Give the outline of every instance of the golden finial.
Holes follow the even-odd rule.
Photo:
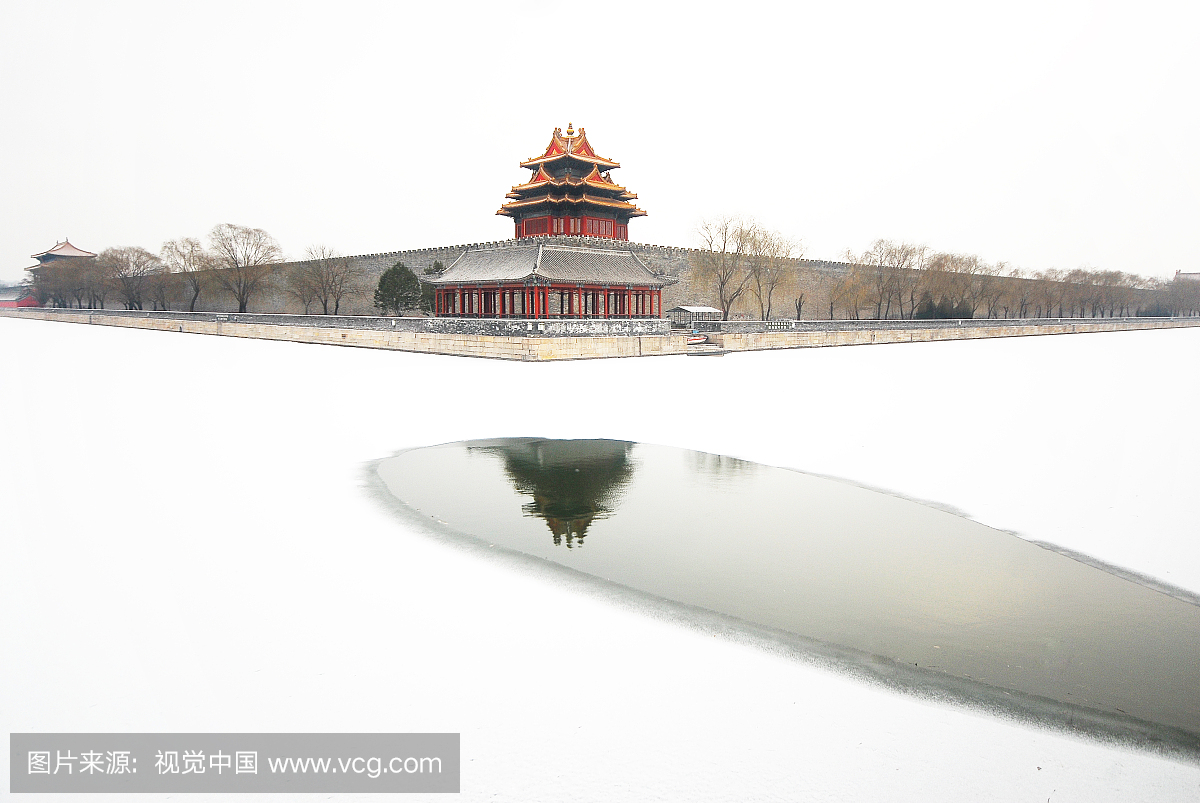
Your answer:
[[[567,136],[570,137],[574,135],[573,125],[574,124],[569,122],[568,125]]]

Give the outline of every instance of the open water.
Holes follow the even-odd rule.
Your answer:
[[[1200,752],[1200,607],[944,510],[847,483],[706,453],[618,441],[515,438],[455,443],[408,451],[379,463],[378,472],[391,493],[429,525],[552,562],[656,597],[709,611],[860,664],[895,682],[952,689],[956,695],[1029,712],[1052,711],[1056,722],[1119,733]]]

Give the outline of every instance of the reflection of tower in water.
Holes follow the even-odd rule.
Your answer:
[[[630,457],[632,443],[607,440],[527,440],[476,448],[503,457],[506,472],[518,492],[532,497],[533,501],[521,506],[525,514],[544,519],[551,531],[555,545],[580,546],[593,520],[607,518],[616,509],[633,474],[634,465]]]

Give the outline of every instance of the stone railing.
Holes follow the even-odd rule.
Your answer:
[[[801,320],[774,320],[692,321],[691,328],[703,333],[742,334],[776,332],[802,332],[961,329],[965,328],[1052,327],[1074,326],[1081,330],[1088,328],[1115,328],[1122,324],[1136,328],[1159,328],[1164,325],[1185,326],[1200,325],[1200,318],[1113,317],[1109,318],[942,319],[927,319]]]
[[[934,320],[766,321],[697,321],[695,326],[707,335],[708,345],[687,347],[685,334],[672,334],[668,319],[549,319],[393,318],[370,316],[342,316],[26,308],[0,310],[0,316],[189,333],[531,361],[782,349],[1107,332],[1188,327],[1200,327],[1200,318],[1109,318]]]
[[[56,317],[77,322],[81,316],[93,318],[100,322],[107,318],[134,319],[204,323],[229,323],[329,329],[404,332],[428,334],[501,336],[510,337],[605,337],[666,335],[670,333],[670,321],[663,319],[630,318],[622,319],[527,319],[397,317],[200,312],[57,308],[29,308],[25,316],[51,320]]]

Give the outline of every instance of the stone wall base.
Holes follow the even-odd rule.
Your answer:
[[[195,320],[124,315],[110,311],[99,315],[86,310],[24,309],[0,309],[1,316],[186,333],[216,335],[524,361],[537,361],[687,354],[686,335],[565,336],[549,337],[454,334],[229,321]],[[970,339],[1190,327],[1200,326],[1200,318],[1176,319],[1082,319],[1043,324],[1023,323],[947,327],[882,329],[709,333],[709,342],[724,351],[738,351]]]
[[[723,349],[731,351],[758,350],[952,340],[965,340],[991,338],[1192,327],[1200,326],[1200,318],[1135,320],[1121,319],[1078,319],[1074,322],[997,324],[973,326],[968,323],[954,327],[906,328],[888,329],[834,330],[731,333],[707,333],[710,342]]]
[[[645,356],[685,353],[685,335],[545,337],[450,334],[200,320],[183,320],[113,314],[93,314],[86,310],[0,310],[2,316],[184,333],[215,335],[452,355],[528,361]]]

